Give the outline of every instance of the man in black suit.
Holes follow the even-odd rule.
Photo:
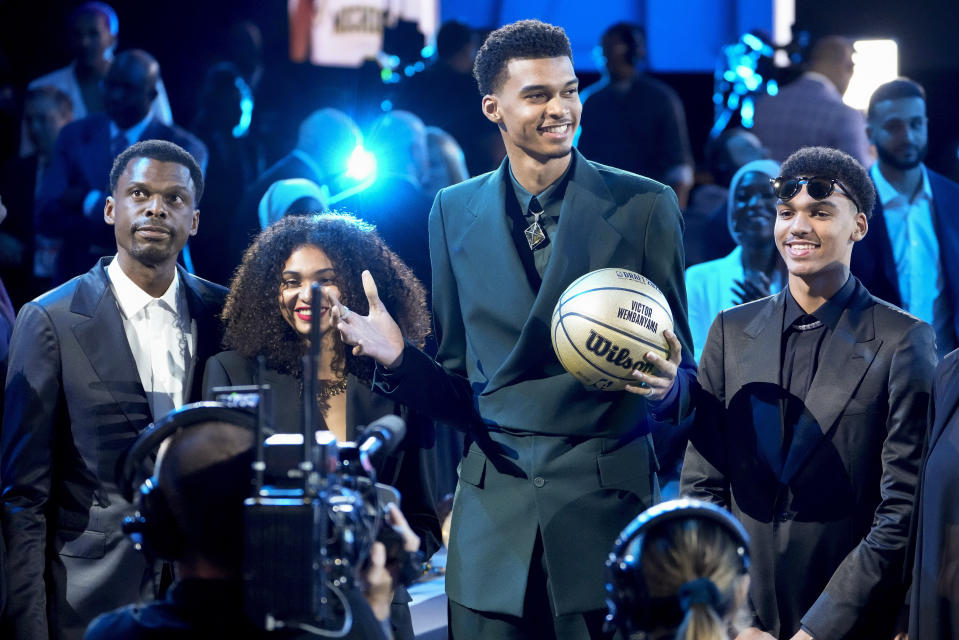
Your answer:
[[[876,296],[902,308],[931,324],[935,328],[939,357],[959,347],[959,251],[959,185],[924,165],[928,144],[928,126],[924,88],[908,78],[899,78],[878,87],[869,101],[867,134],[878,151],[878,160],[869,171],[878,195],[872,218],[872,233],[853,251],[852,272]]]
[[[63,128],[55,146],[52,161],[44,176],[36,203],[36,223],[45,235],[69,240],[60,252],[54,284],[58,284],[85,271],[93,261],[110,250],[113,240],[108,228],[99,219],[108,186],[105,181],[114,158],[133,143],[142,140],[158,139],[173,142],[188,151],[204,170],[207,162],[207,149],[199,139],[175,125],[167,125],[154,118],[149,110],[156,94],[156,81],[159,76],[159,65],[149,53],[141,50],[129,50],[117,55],[104,81],[105,111],[73,122]]]
[[[936,353],[931,326],[872,295],[849,272],[852,249],[865,235],[876,194],[865,170],[850,155],[823,146],[799,150],[787,159],[774,186],[780,199],[774,239],[789,271],[788,286],[776,295],[724,311],[714,320],[700,361],[698,385],[691,385],[696,413],[682,474],[681,493],[729,507],[750,533],[752,552],[750,599],[754,627],[775,637],[801,639],[890,638],[904,597],[903,566]]]
[[[132,145],[115,160],[110,179],[111,191],[102,214],[115,233],[116,257],[102,259],[91,270],[25,305],[18,316],[11,343],[0,449],[2,526],[8,551],[6,571],[9,590],[4,623],[4,638],[79,638],[93,616],[151,594],[154,572],[122,534],[119,526],[128,506],[118,493],[114,478],[118,457],[150,422],[183,403],[201,397],[202,373],[206,358],[218,350],[221,336],[218,318],[226,293],[224,288],[191,276],[176,266],[177,256],[189,237],[197,232],[203,177],[194,157],[171,142],[151,140]]]
[[[609,546],[628,521],[658,500],[657,465],[651,442],[648,412],[668,410],[683,383],[676,384],[681,352],[691,352],[683,280],[682,225],[675,194],[661,183],[588,161],[571,148],[581,109],[569,42],[563,29],[528,19],[493,31],[477,56],[475,70],[486,118],[498,127],[508,153],[500,169],[440,191],[431,210],[429,236],[433,278],[433,309],[439,350],[435,361],[407,344],[377,298],[371,278],[365,278],[372,311],[367,317],[336,306],[332,312],[346,341],[377,361],[376,388],[398,401],[467,432],[469,446],[461,462],[453,512],[446,580],[454,638],[599,638],[605,613],[603,565]],[[642,272],[663,291],[675,319],[675,335],[669,331],[670,361],[647,355],[658,375],[639,375],[632,392],[604,392],[586,388],[562,368],[550,344],[550,317],[562,292],[579,276],[609,266]]]

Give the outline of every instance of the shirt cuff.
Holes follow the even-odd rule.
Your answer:
[[[663,423],[672,417],[676,417],[678,413],[679,399],[682,385],[688,385],[687,376],[689,372],[681,366],[677,371],[677,375],[672,386],[665,396],[659,400],[651,400],[647,401],[650,415],[656,420]]]
[[[373,374],[373,386],[387,393],[394,391],[406,376],[413,365],[411,365],[411,359],[416,357],[415,351],[418,351],[411,343],[405,341],[402,358],[400,364],[393,368],[388,368],[378,363],[375,366]]]

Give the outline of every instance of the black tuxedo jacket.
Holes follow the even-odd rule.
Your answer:
[[[6,571],[9,591],[5,614],[6,638],[79,638],[94,616],[151,594],[152,569],[122,533],[120,524],[132,507],[122,499],[114,482],[118,458],[153,419],[105,269],[111,259],[105,257],[91,270],[24,306],[16,321],[11,346],[0,447],[2,525],[8,552]],[[219,315],[227,290],[181,271],[191,316],[197,325],[196,360],[189,396],[192,401],[201,399],[202,372],[206,359],[218,350],[221,338]]]
[[[851,271],[873,295],[894,305],[903,306],[895,260],[881,202],[877,199],[869,224],[869,232],[861,242],[856,243],[852,254]],[[945,283],[945,292],[953,308],[952,328],[959,339],[959,186],[947,178],[927,168],[927,174],[933,195],[932,206],[933,222],[940,248],[940,257]]]
[[[477,611],[522,615],[527,576],[537,535],[541,534],[556,615],[594,610],[604,607],[604,561],[616,536],[629,521],[658,498],[657,463],[649,441],[645,401],[636,394],[588,390],[562,368],[553,351],[549,334],[550,318],[559,296],[574,279],[598,268],[621,267],[647,275],[663,292],[675,318],[675,331],[687,352],[692,352],[686,315],[681,218],[673,191],[657,182],[588,161],[575,151],[549,262],[538,290],[528,280],[510,230],[506,209],[513,195],[507,159],[498,170],[440,191],[430,214],[430,252],[433,276],[433,311],[439,350],[436,361],[408,346],[401,366],[390,372],[377,368],[377,387],[403,403],[442,422],[465,429],[473,441],[459,467],[446,580],[449,598]]]
[[[781,454],[783,390],[780,384],[782,331],[786,292],[722,312],[713,323],[700,362],[694,424],[682,474],[681,493],[728,507],[743,523],[751,537],[752,556],[750,598],[757,625],[779,638],[790,638],[803,624],[815,638],[888,638],[904,596],[902,571],[933,372],[936,360],[932,327],[876,298],[858,282],[836,328],[822,345],[819,365],[804,402],[805,411],[795,427],[789,450]]]

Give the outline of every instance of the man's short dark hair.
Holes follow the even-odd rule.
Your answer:
[[[871,95],[868,106],[867,114],[870,119],[875,116],[875,107],[878,103],[889,100],[918,97],[926,101],[926,95],[923,87],[915,81],[905,77],[900,77],[879,86]]]
[[[493,94],[503,83],[508,62],[513,59],[528,59],[551,58],[566,56],[572,63],[573,58],[569,40],[562,28],[536,20],[522,20],[501,27],[490,33],[477,54],[473,71],[481,95]]]
[[[168,141],[155,139],[137,142],[118,155],[113,164],[110,174],[110,185],[111,193],[115,194],[119,179],[131,160],[135,158],[147,158],[163,162],[170,162],[180,164],[189,170],[194,186],[194,206],[196,207],[200,201],[204,188],[204,181],[202,172],[194,157],[187,151],[174,143]]]
[[[436,46],[437,54],[440,59],[448,59],[454,56],[458,53],[466,46],[472,42],[474,38],[473,30],[467,25],[457,20],[450,20],[443,23],[437,34],[436,41]]]
[[[839,150],[827,147],[804,147],[790,155],[782,165],[781,174],[784,178],[823,177],[836,179],[846,188],[862,209],[867,218],[871,217],[876,199],[875,188],[866,170],[855,158]]]

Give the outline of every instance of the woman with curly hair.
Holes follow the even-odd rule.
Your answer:
[[[396,487],[402,495],[402,512],[421,541],[421,549],[428,557],[439,547],[440,529],[429,479],[427,449],[433,445],[433,424],[370,390],[374,363],[369,358],[354,356],[331,325],[332,296],[357,311],[368,313],[361,272],[368,269],[379,286],[382,302],[398,322],[405,338],[421,346],[430,328],[424,289],[407,266],[385,245],[371,226],[343,213],[285,217],[263,230],[244,254],[242,262],[234,276],[222,317],[225,323],[224,345],[229,349],[208,360],[204,377],[205,394],[210,397],[213,387],[254,384],[257,357],[263,355],[267,364],[263,382],[273,389],[274,424],[277,432],[300,432],[303,392],[301,359],[310,349],[311,286],[315,281],[323,287],[320,322],[321,347],[317,365],[317,413],[325,427],[341,441],[355,439],[355,426],[368,424],[387,414],[402,415],[410,426],[399,449],[378,466],[376,480]],[[413,638],[406,591],[398,588],[390,614],[396,638]]]

